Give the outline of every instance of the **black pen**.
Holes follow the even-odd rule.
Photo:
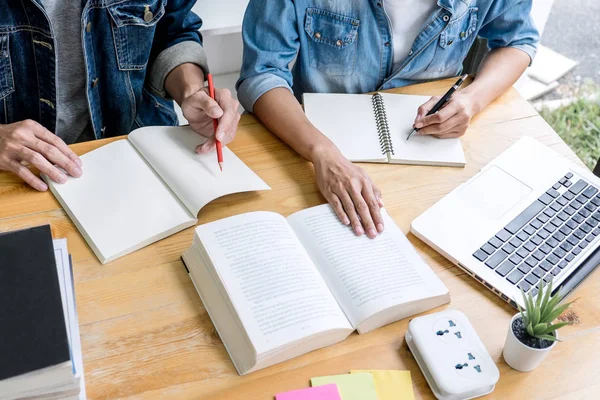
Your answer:
[[[427,114],[427,116],[431,115],[439,111],[451,98],[455,91],[459,89],[468,76],[467,74],[463,75],[460,78],[448,91],[434,106]],[[413,130],[408,135],[406,140],[410,139],[410,137],[414,135],[418,130],[417,128],[413,128]]]

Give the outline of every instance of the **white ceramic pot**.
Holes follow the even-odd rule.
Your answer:
[[[555,340],[552,345],[544,349],[538,349],[530,347],[521,342],[515,335],[512,328],[513,323],[515,319],[521,316],[519,312],[513,316],[510,322],[506,340],[503,352],[503,356],[508,365],[519,371],[526,372],[530,371],[538,367],[539,365],[549,352],[556,344]],[[558,335],[556,331],[557,337],[558,339]]]

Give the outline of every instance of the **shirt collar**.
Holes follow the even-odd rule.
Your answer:
[[[455,8],[455,4],[459,2],[461,2],[465,3],[465,1],[463,0],[438,0],[437,3],[440,7],[445,9],[451,13],[453,13]]]

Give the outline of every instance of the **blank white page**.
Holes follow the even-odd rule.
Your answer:
[[[65,184],[58,184],[45,179],[50,188],[69,215],[101,262],[105,263],[152,243],[195,223],[195,219],[180,202],[127,140],[121,140],[106,145],[82,156],[83,174],[81,178],[69,178]]]
[[[129,139],[193,215],[197,216],[199,210],[211,201],[224,195],[241,192],[259,190],[270,190],[269,186],[236,156],[232,151],[224,146],[223,151],[224,166],[221,172],[219,168],[216,153],[198,154],[194,152],[195,148],[206,140],[188,127],[146,127],[134,131],[129,135]]]
[[[387,161],[387,157],[382,153],[374,113],[372,101],[372,95],[305,93],[303,97],[305,114],[312,124],[335,144],[346,158],[352,161]]]
[[[430,136],[413,135],[409,141],[405,140],[412,129],[419,106],[429,100],[430,96],[404,95],[381,93],[384,100],[394,151],[392,162],[408,164],[454,166],[465,166],[465,158],[460,139],[456,138],[450,139],[440,139]]]

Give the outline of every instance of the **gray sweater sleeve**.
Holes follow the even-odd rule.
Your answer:
[[[205,76],[209,73],[207,58],[204,48],[198,42],[192,41],[185,41],[174,45],[166,49],[160,53],[152,65],[150,70],[148,82],[151,89],[154,93],[163,97],[170,97],[165,89],[165,81],[169,73],[178,66],[187,63],[192,63],[198,65],[204,72]]]

